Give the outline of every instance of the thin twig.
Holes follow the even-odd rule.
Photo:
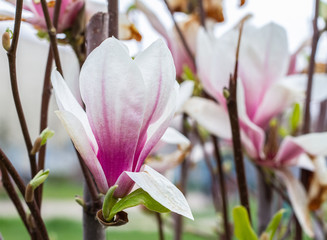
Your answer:
[[[186,189],[188,174],[189,162],[187,156],[182,163],[180,167],[180,176],[179,189],[185,196],[186,194]],[[174,240],[181,240],[182,236],[183,228],[183,219],[180,215],[176,214],[174,214],[175,223],[174,226]],[[183,127],[183,133],[186,137],[188,135],[185,121],[186,123],[187,117],[185,113],[183,116],[182,125],[183,123],[182,129]]]
[[[0,162],[4,165],[6,169],[12,177],[22,196],[24,196],[26,187],[23,181],[14,167],[11,163],[10,161],[3,151],[0,148]],[[35,200],[32,202],[26,202],[27,206],[28,206],[31,213],[40,232],[42,239],[47,240],[49,239],[47,231],[38,207],[35,201]]]
[[[172,20],[179,36],[185,49],[193,64],[196,69],[196,64],[195,59],[185,38],[179,26],[174,17],[173,12],[170,7],[167,1],[168,0],[164,0],[165,3],[170,13],[171,17]]]
[[[204,9],[203,4],[203,0],[198,0],[198,5],[200,20],[201,25],[203,28],[207,28],[205,26],[205,20],[206,18]]]
[[[30,153],[33,146],[32,143],[26,122],[19,94],[17,79],[16,70],[16,55],[20,30],[21,20],[22,16],[23,0],[17,0],[16,4],[15,23],[14,27],[13,36],[10,49],[7,53],[9,65],[9,68],[11,84],[12,92],[16,109],[18,116],[23,135],[27,150],[30,162],[31,173],[32,178],[37,172],[35,156]]]
[[[315,3],[315,10],[313,22],[313,31],[312,44],[310,60],[308,74],[308,79],[306,93],[305,109],[304,118],[304,123],[302,132],[305,134],[310,132],[311,121],[310,114],[310,106],[312,90],[313,78],[315,67],[315,58],[319,36],[318,23],[319,9],[319,5],[320,1],[316,0]],[[311,174],[311,172],[307,170],[302,169],[301,172],[301,181],[306,190],[307,188],[308,190],[309,181]],[[298,221],[296,221],[296,239],[302,239],[302,229]]]
[[[118,7],[118,0],[108,0],[108,9],[109,19],[109,23],[108,28],[109,26],[108,33],[108,37],[114,37],[118,39],[119,35],[118,29],[119,31],[118,24],[118,12],[119,14]]]
[[[225,180],[224,175],[220,149],[218,139],[214,136],[213,135],[211,136],[214,147],[214,151],[216,160],[219,178],[219,182],[220,186],[221,194],[223,209],[224,226],[225,232],[225,238],[226,240],[230,240],[231,238],[230,230],[229,226],[228,207],[228,193],[226,190]]]
[[[54,49],[58,46],[53,46],[53,44],[56,44],[56,41],[52,41],[49,49],[48,56],[43,85],[42,98],[41,106],[40,123],[40,133],[47,127],[48,123],[48,111],[51,94],[51,86],[50,79],[53,60],[53,55]],[[38,157],[38,171],[44,169],[45,161],[46,147],[46,143],[40,150]],[[53,17],[53,24],[54,28],[57,28],[58,24],[59,15],[61,6],[61,0],[56,0]],[[42,195],[43,189],[43,185],[39,186],[36,192],[36,200],[38,205],[41,211]],[[57,62],[58,62],[60,69],[61,69],[60,61],[58,56]],[[62,75],[62,69],[61,72]]]
[[[158,225],[159,233],[159,240],[164,240],[165,238],[164,236],[163,223],[161,216],[161,214],[157,212],[155,214]]]
[[[0,162],[0,168],[2,175],[2,180],[3,186],[7,192],[8,195],[15,206],[19,215],[25,226],[31,237],[35,234],[30,227],[27,221],[27,218],[26,213],[20,200],[11,182],[7,172],[6,168],[2,162],[1,160]]]
[[[243,21],[240,26],[239,35],[236,54],[236,59],[235,64],[234,75],[230,77],[229,88],[229,92],[230,94],[227,99],[227,104],[229,116],[232,132],[234,159],[236,170],[238,186],[239,195],[241,204],[246,208],[251,221],[251,215],[248,194],[245,169],[244,166],[244,162],[240,137],[240,130],[238,114],[237,105],[237,92],[236,94],[237,86],[238,62],[240,45],[243,27]]]
[[[41,0],[41,3],[44,16],[46,23],[47,28],[50,41],[51,48],[53,53],[53,55],[58,72],[62,75],[63,75],[63,73],[59,55],[59,52],[57,42],[56,33],[56,29],[51,21],[48,9],[46,0]],[[61,0],[57,2],[59,2],[59,5],[61,2]],[[59,7],[60,10],[60,5]]]

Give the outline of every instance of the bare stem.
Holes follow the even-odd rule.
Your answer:
[[[165,239],[164,235],[163,226],[163,222],[161,216],[161,214],[156,212],[155,214],[158,225],[159,233],[159,240],[163,240]]]
[[[23,181],[16,170],[2,150],[0,148],[0,161],[12,177],[19,190],[23,197],[25,194],[25,189],[26,189],[25,185]],[[49,238],[45,225],[42,218],[38,207],[35,201],[35,200],[32,202],[28,202],[26,203],[35,221],[37,228],[40,233],[41,237],[41,239],[48,240]]]
[[[24,114],[20,99],[17,80],[16,69],[16,54],[18,43],[22,15],[23,1],[21,0],[17,0],[16,6],[15,21],[13,36],[10,49],[7,53],[9,65],[10,76],[12,92],[16,109],[18,116],[23,135],[27,150],[30,162],[31,170],[31,176],[33,177],[37,172],[35,156],[30,153],[32,148],[32,142],[29,133]]]
[[[229,116],[232,132],[234,159],[236,170],[238,186],[239,195],[241,204],[247,209],[248,214],[251,220],[250,204],[249,206],[248,192],[247,188],[246,175],[244,166],[244,162],[240,137],[240,130],[238,114],[237,105],[237,92],[236,94],[237,86],[238,62],[240,45],[243,27],[243,21],[240,26],[238,42],[236,54],[236,60],[235,64],[234,75],[230,77],[229,88],[230,95],[227,99],[227,104]]]
[[[186,195],[186,188],[188,173],[189,163],[187,158],[182,162],[180,172],[180,179],[179,188],[181,192],[185,195]],[[183,225],[183,219],[180,215],[176,214],[174,214],[174,218],[175,222],[174,227],[174,240],[180,240],[182,239]],[[185,124],[185,122],[187,117],[184,113],[183,118],[183,133],[186,137],[187,135],[187,130]]]
[[[313,31],[312,44],[310,60],[309,67],[308,75],[308,79],[306,93],[305,110],[304,117],[303,134],[309,133],[310,131],[311,120],[310,117],[310,106],[312,90],[313,76],[315,68],[315,58],[319,36],[319,32],[317,24],[318,20],[319,12],[319,5],[320,1],[316,0],[315,3],[315,10],[313,22]],[[309,181],[311,174],[312,173],[307,170],[302,170],[301,173],[301,181],[306,189],[308,189]],[[297,220],[296,223],[296,239],[302,239],[302,230],[300,225]]]
[[[118,29],[119,31],[118,19],[119,13],[118,9],[119,5],[118,0],[108,0],[108,5],[109,23],[108,36],[110,37],[114,37],[118,39],[119,35]]]
[[[226,240],[230,240],[231,238],[230,230],[229,226],[228,207],[228,194],[226,190],[224,174],[222,166],[222,162],[219,144],[218,140],[215,136],[211,136],[214,147],[214,151],[217,164],[218,173],[219,181],[220,186],[223,209],[224,226],[225,232],[225,238]]]
[[[34,235],[34,234],[27,221],[27,217],[25,211],[19,198],[11,182],[7,172],[6,168],[2,162],[1,160],[0,162],[0,169],[2,174],[2,178],[3,186],[7,192],[8,195],[15,206],[19,215],[25,226],[31,237]]]
[[[56,66],[58,71],[61,75],[63,75],[62,68],[60,60],[58,46],[57,47],[56,29],[51,21],[48,9],[46,0],[41,0],[41,2],[42,8],[48,31],[50,42],[51,47],[55,61]],[[57,11],[57,15],[55,19],[57,19],[59,16],[59,12],[60,8],[61,0],[57,0],[56,3],[55,11]]]

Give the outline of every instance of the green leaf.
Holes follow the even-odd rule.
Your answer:
[[[119,185],[115,185],[111,187],[110,187],[106,194],[103,202],[102,213],[105,220],[110,221],[111,219],[109,217],[111,210],[116,203],[117,203],[118,199],[113,197],[113,195],[115,191],[118,186]]]
[[[40,137],[42,138],[41,145],[42,147],[46,142],[47,140],[51,138],[54,134],[54,131],[53,131],[48,128],[45,129],[41,132]]]
[[[249,219],[247,212],[247,210],[242,206],[238,206],[234,207],[232,212],[234,221],[234,233],[235,237],[239,240],[258,240],[258,238],[251,225]]]
[[[286,211],[283,209],[281,209],[274,215],[270,222],[265,231],[269,236],[269,239],[272,240],[278,227],[283,215],[283,213]]]
[[[112,219],[117,213],[125,209],[132,207],[137,206],[141,204],[145,206],[149,210],[157,212],[162,213],[170,212],[170,210],[166,208],[159,203],[155,200],[146,192],[143,189],[139,188],[133,192],[123,198],[118,202],[112,208],[108,219]]]
[[[292,113],[290,117],[289,122],[292,134],[293,133],[294,133],[298,127],[300,122],[301,116],[301,110],[299,102],[298,104],[297,102],[294,106]]]

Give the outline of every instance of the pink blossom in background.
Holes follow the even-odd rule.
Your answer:
[[[174,114],[178,89],[178,85],[175,79],[175,70],[172,57],[164,42],[159,39],[144,51],[136,56],[134,60],[129,56],[127,49],[124,45],[114,38],[110,38],[105,41],[89,55],[82,68],[80,78],[81,95],[86,107],[86,112],[82,109],[73,96],[59,73],[55,71],[52,76],[53,85],[59,109],[57,113],[73,141],[75,146],[91,171],[101,192],[105,193],[110,187],[116,184],[120,187],[115,191],[116,197],[122,197],[129,193],[134,183],[123,171],[138,172],[147,156],[166,131]]]
[[[176,69],[177,76],[181,76],[183,72],[183,67],[187,66],[193,70],[191,71],[195,71],[195,66],[190,57],[186,51],[178,33],[175,27],[168,30],[165,26],[155,14],[142,1],[137,0],[136,3],[137,8],[144,13],[154,29],[165,39],[173,57]],[[191,51],[194,56],[196,49],[196,36],[199,29],[200,25],[196,18],[191,16],[186,20],[178,23],[180,28]]]

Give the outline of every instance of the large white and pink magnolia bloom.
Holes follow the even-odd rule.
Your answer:
[[[71,27],[76,19],[80,10],[81,10],[84,5],[84,0],[62,0],[59,14],[57,32],[62,32],[67,29]],[[47,29],[41,4],[40,0],[28,0],[24,2],[24,10],[25,8],[24,17],[25,15],[24,21],[28,22],[39,28],[43,30]],[[48,10],[51,20],[53,19],[54,10],[55,6],[55,1],[47,1]],[[6,14],[0,10],[0,15],[11,16],[11,11]],[[17,3],[15,1],[9,0],[8,2],[15,4]]]
[[[104,193],[112,186],[116,184],[119,186],[115,193],[117,197],[122,197],[129,193],[134,183],[124,172],[139,172],[144,160],[166,131],[174,114],[178,89],[178,85],[175,79],[175,70],[171,54],[163,41],[157,41],[144,51],[136,56],[134,60],[129,56],[127,48],[116,39],[111,38],[106,40],[88,56],[81,70],[80,81],[81,96],[85,104],[86,112],[77,102],[62,78],[58,72],[54,72],[52,76],[53,85],[59,109],[57,113],[82,157],[93,175],[100,191]]]

